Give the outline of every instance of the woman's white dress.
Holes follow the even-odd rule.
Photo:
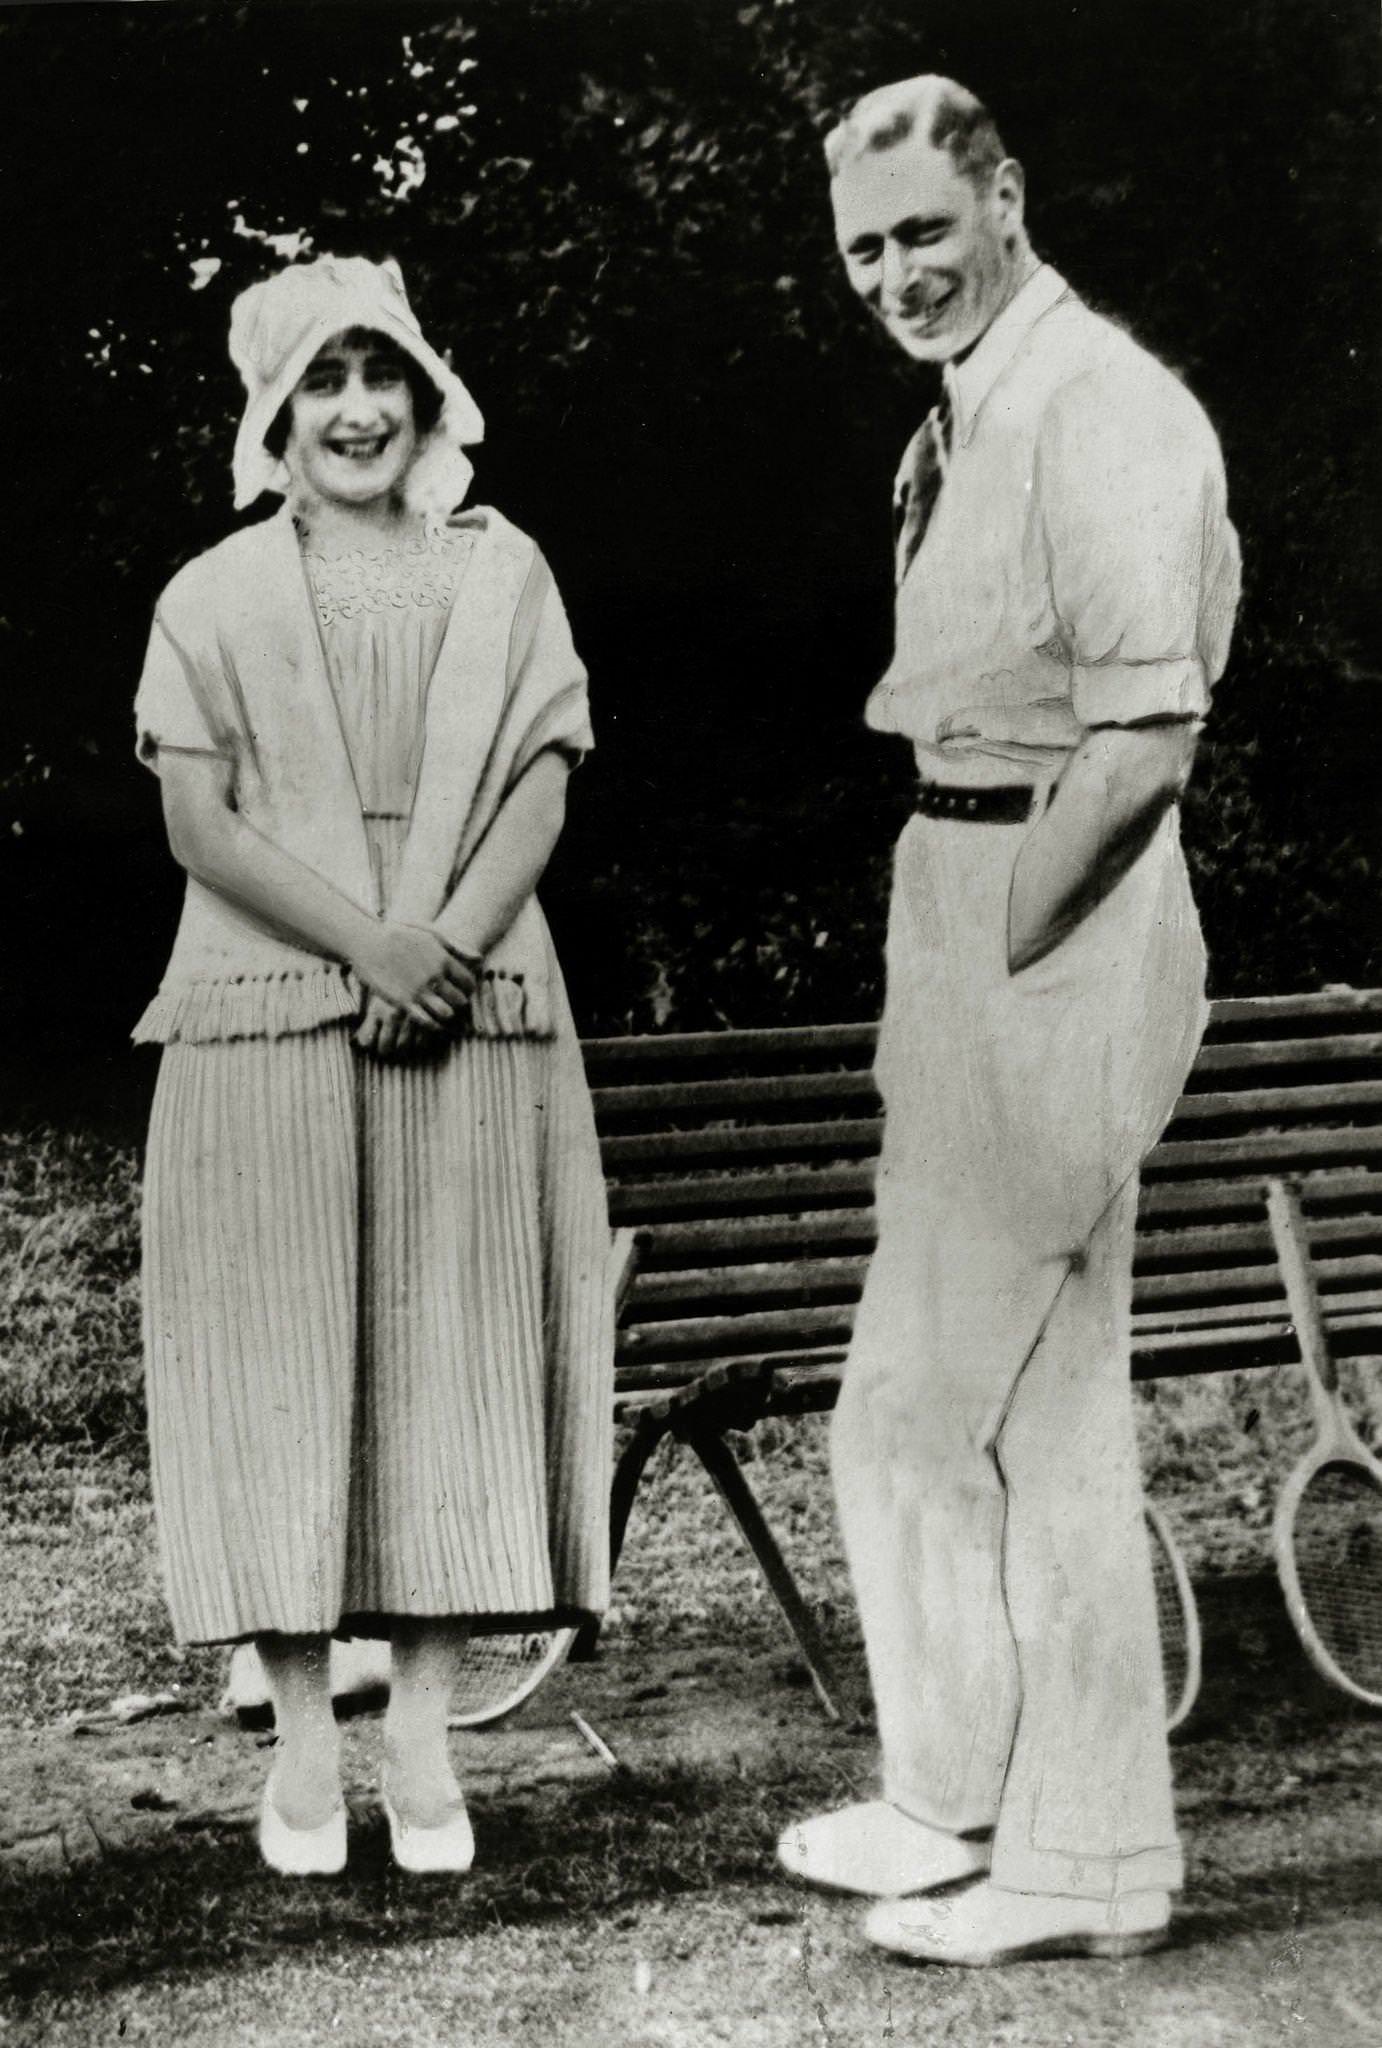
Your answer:
[[[600,1612],[606,1600],[611,1341],[605,1189],[578,1043],[553,962],[554,1037],[454,1037],[439,1055],[390,1064],[356,1052],[346,1021],[273,1036],[272,984],[265,984],[263,1032],[165,1047],[148,1139],[144,1213],[147,1382],[154,1490],[170,1605],[178,1637],[194,1642],[383,1625],[390,1615],[452,1615],[497,1628]],[[456,587],[456,542],[444,531],[375,556],[307,557],[329,669],[384,901],[402,850],[421,754],[425,697]],[[244,1032],[244,991],[229,1009]]]

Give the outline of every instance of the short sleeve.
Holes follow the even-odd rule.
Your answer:
[[[190,682],[187,663],[170,634],[160,613],[156,612],[135,703],[136,749],[141,762],[156,770],[159,747],[219,754],[227,750],[216,740],[197,701]]]
[[[1038,441],[1037,480],[1055,613],[1073,658],[1072,707],[1081,725],[1126,724],[1157,717],[1201,718],[1208,708],[1210,686],[1222,668],[1237,595],[1237,545],[1227,519],[1222,465],[1214,432],[1189,393],[1157,365],[1143,375],[1100,371],[1061,387],[1047,407]]]
[[[518,688],[523,698],[533,706],[533,714],[522,739],[515,764],[515,777],[521,775],[538,753],[554,747],[575,766],[595,746],[590,718],[587,671],[576,652],[563,602],[545,560],[537,553],[522,607],[528,614],[528,631],[523,636]]]

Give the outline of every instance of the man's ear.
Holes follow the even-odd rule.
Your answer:
[[[989,193],[989,202],[1000,230],[1005,236],[1019,235],[1023,229],[1025,220],[1025,175],[1021,165],[1015,159],[1007,158],[994,170]]]

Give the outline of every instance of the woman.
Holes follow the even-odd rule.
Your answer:
[[[326,1653],[333,1631],[388,1635],[394,1664],[380,1785],[396,1860],[409,1869],[467,1869],[473,1838],[445,1739],[450,1675],[466,1631],[571,1624],[605,1604],[611,1332],[603,1180],[580,1056],[556,960],[533,892],[562,827],[567,772],[591,745],[584,675],[548,570],[531,542],[491,509],[458,512],[483,424],[465,388],[421,336],[395,265],[328,257],[284,270],[236,300],[229,344],[248,396],[234,458],[237,508],[274,489],[286,505],[186,565],[161,597],[137,702],[138,748],[160,777],[169,844],[188,877],[185,909],[166,978],[135,1036],[165,1046],[152,1115],[145,1187],[145,1336],[154,1493],[173,1625],[186,1642],[257,1642],[279,1731],[259,1825],[264,1859],[294,1874],[341,1868],[347,1839]]]

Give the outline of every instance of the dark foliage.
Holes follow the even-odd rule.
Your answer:
[[[229,525],[227,463],[239,395],[223,346],[230,297],[275,261],[265,236],[303,234],[312,248],[398,255],[429,333],[450,344],[490,421],[479,490],[538,535],[553,560],[596,682],[600,739],[549,894],[583,1022],[593,1028],[854,1015],[876,1003],[882,876],[907,791],[905,750],[864,736],[858,713],[888,645],[887,488],[898,450],[930,392],[866,327],[835,274],[819,133],[862,87],[924,68],[953,71],[989,99],[1028,173],[1037,246],[1186,375],[1223,431],[1248,574],[1243,623],[1188,822],[1219,989],[1287,988],[1375,974],[1362,823],[1371,796],[1373,655],[1364,612],[1363,538],[1371,530],[1370,13],[1356,0],[1147,1],[1076,11],[935,0],[478,0],[468,6],[7,7],[0,15],[12,517],[3,623],[9,743],[1,785],[6,904],[23,906],[3,977],[10,1024],[108,1059],[160,967],[177,898],[150,783],[129,759],[128,705],[153,596],[175,566]]]

